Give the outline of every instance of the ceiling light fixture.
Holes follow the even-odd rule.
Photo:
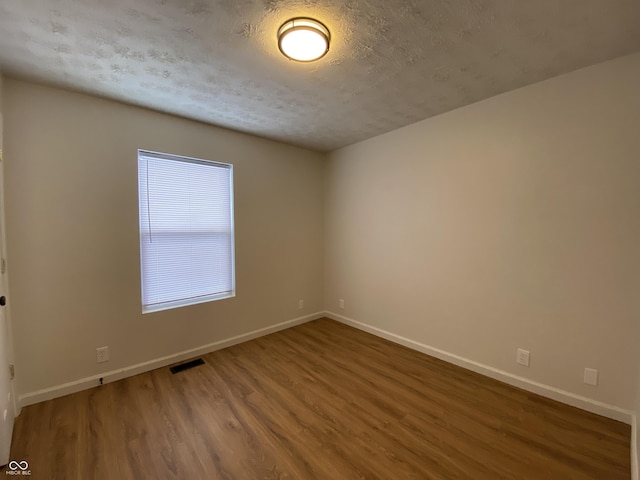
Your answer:
[[[321,58],[328,52],[330,43],[330,33],[326,26],[319,22],[313,19],[300,17],[291,19],[284,23],[278,30],[278,44],[280,51],[288,58],[300,62],[309,62],[317,60]]]

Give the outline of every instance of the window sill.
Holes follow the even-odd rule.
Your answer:
[[[181,300],[148,306],[143,306],[142,313],[144,314],[167,310],[177,308],[204,303],[226,299],[235,297],[235,291],[218,294],[205,296],[195,299]]]

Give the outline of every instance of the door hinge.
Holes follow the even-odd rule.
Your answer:
[[[1,258],[0,261],[0,274],[4,274],[6,270],[6,260],[3,258]]]
[[[9,364],[10,381],[11,379],[12,381],[15,377],[15,368],[14,364]]]

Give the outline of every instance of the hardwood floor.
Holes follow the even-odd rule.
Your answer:
[[[205,365],[173,375],[167,367],[65,397],[26,407],[16,421],[11,459],[28,461],[32,479],[66,479],[393,479],[630,479],[630,427],[503,384],[327,319],[322,319],[204,356]]]

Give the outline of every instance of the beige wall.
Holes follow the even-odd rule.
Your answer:
[[[11,264],[12,312],[17,357],[18,393],[23,394],[111,370],[162,357],[322,310],[323,156],[313,152],[105,100],[13,80],[4,79],[8,251]],[[137,148],[204,158],[234,164],[235,188],[237,298],[149,314],[141,315],[137,192]],[[111,362],[97,366],[95,348],[109,345]],[[298,310],[298,299],[305,299],[305,309]]]
[[[325,206],[325,305],[329,311],[448,352],[528,379],[627,409],[634,407],[636,367],[634,323],[640,319],[637,298],[640,286],[640,55],[634,55],[573,73],[484,101],[333,152],[328,163]],[[596,389],[581,382],[584,367],[598,368],[601,382]],[[531,351],[531,366],[527,369],[514,363],[518,346]],[[345,310],[338,308],[338,298],[345,299]]]

